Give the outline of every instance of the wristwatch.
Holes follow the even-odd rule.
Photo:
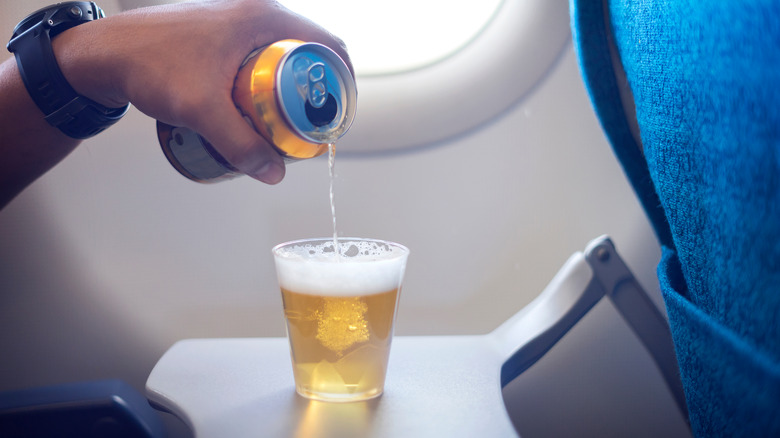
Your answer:
[[[45,115],[45,120],[72,138],[83,139],[96,135],[118,121],[128,110],[129,104],[119,108],[109,108],[78,94],[67,81],[59,68],[52,49],[51,40],[64,31],[81,24],[105,17],[104,11],[93,2],[72,1],[56,4],[39,10],[31,14],[19,23],[15,28],[7,49],[15,55],[18,68],[26,88],[32,99]]]

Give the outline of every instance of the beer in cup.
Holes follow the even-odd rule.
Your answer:
[[[278,245],[273,250],[278,280],[281,289],[295,381],[297,392],[305,397],[326,401],[358,401],[379,396],[383,391],[397,305],[409,250],[403,246],[395,243],[371,239],[343,238],[335,242],[331,237],[290,242]]]

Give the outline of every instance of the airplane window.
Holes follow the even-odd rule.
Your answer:
[[[384,154],[413,153],[430,146],[452,144],[448,141],[494,121],[528,95],[546,76],[570,42],[568,0],[493,0],[477,2],[447,2],[443,0],[395,0],[392,8],[375,6],[379,3],[354,0],[310,0],[311,6],[303,6],[303,0],[281,0],[328,28],[345,40],[356,68],[359,94],[358,114],[350,131],[339,143],[342,157],[375,156]],[[328,13],[332,14],[334,22],[329,22]]]
[[[425,66],[450,55],[469,42],[479,33],[495,14],[502,0],[485,0],[477,2],[452,2],[448,0],[395,0],[391,2],[372,2],[361,0],[282,0],[283,4],[290,9],[318,23],[344,40],[346,44],[358,75],[376,75],[402,72]]]

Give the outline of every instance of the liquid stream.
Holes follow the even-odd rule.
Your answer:
[[[332,143],[328,145],[329,154],[328,161],[330,184],[330,201],[333,229],[333,239],[334,251],[338,261],[340,258],[340,250],[338,242],[337,232],[334,191],[335,169],[335,144]]]

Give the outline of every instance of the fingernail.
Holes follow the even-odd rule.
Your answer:
[[[268,184],[276,184],[280,182],[284,177],[285,173],[285,168],[273,161],[269,161],[260,168],[254,177]]]

